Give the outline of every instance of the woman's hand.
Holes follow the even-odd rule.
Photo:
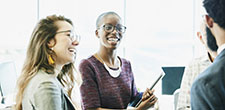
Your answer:
[[[155,97],[154,93],[153,95],[154,91],[155,90],[151,90],[147,88],[145,92],[144,92],[141,100],[142,100],[141,104],[136,108],[139,110],[145,110],[153,106],[157,101],[157,97]]]

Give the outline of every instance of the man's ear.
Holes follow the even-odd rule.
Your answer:
[[[212,28],[213,26],[214,21],[213,20],[210,16],[206,15],[205,14],[205,19],[207,27]]]
[[[197,32],[197,36],[199,39],[203,39],[202,38],[201,32]]]
[[[204,42],[202,38],[203,37],[201,33],[202,32],[197,32],[197,36],[202,43],[204,44]]]
[[[99,34],[97,29],[95,32],[96,37],[100,38],[99,37],[99,35],[97,34]]]

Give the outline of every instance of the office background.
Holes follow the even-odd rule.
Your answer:
[[[63,15],[69,18],[74,22],[75,30],[77,30],[81,36],[81,41],[78,47],[78,55],[76,61],[76,67],[77,67],[81,59],[86,58],[98,50],[98,40],[95,36],[95,22],[99,14],[108,11],[114,11],[120,15],[123,18],[124,24],[127,28],[126,32],[119,50],[120,56],[129,59],[131,62],[137,86],[140,90],[145,90],[146,87],[149,87],[161,69],[162,66],[170,67],[173,66],[184,66],[194,58],[199,56],[204,53],[204,50],[196,35],[199,28],[199,23],[201,19],[202,12],[201,0],[155,0],[157,1],[149,0],[5,0],[0,2],[0,11],[1,15],[0,20],[0,62],[8,60],[13,61],[16,67],[16,78],[20,73],[25,56],[27,45],[32,32],[38,20],[52,14]]]

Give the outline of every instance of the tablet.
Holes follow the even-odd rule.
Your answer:
[[[152,90],[157,83],[158,83],[160,79],[162,79],[165,75],[164,71],[163,70],[154,82],[150,87],[150,90]]]

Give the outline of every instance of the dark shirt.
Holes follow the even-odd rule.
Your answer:
[[[225,48],[216,58],[211,66],[204,71],[204,72],[200,74],[194,82],[191,89],[191,106],[192,110],[225,110]]]
[[[87,59],[82,60],[79,66],[79,69],[81,73],[83,82],[80,88],[82,100],[82,108],[85,110],[89,108],[96,108],[100,107],[102,108],[119,109],[123,109],[127,108],[128,104],[133,100],[138,93],[135,84],[130,62],[122,58],[120,58],[122,65],[121,67],[122,71],[118,77],[112,77],[107,71],[102,63],[93,56],[92,56]]]

